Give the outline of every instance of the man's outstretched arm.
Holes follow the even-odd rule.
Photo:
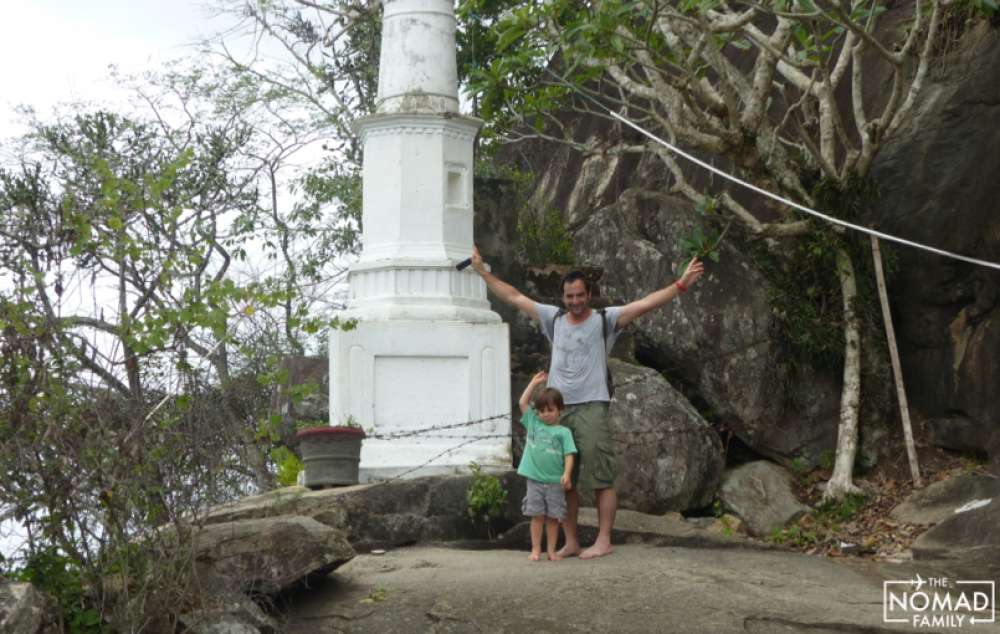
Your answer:
[[[623,306],[617,320],[617,328],[623,328],[637,318],[649,312],[665,305],[696,282],[704,271],[704,264],[696,257],[691,260],[680,279],[666,287],[653,292],[642,298]]]
[[[472,261],[472,266],[482,278],[491,292],[503,301],[514,306],[534,320],[538,321],[538,315],[535,306],[535,302],[507,283],[503,281],[488,271],[477,248],[473,246]]]

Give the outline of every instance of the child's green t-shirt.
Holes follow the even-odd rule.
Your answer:
[[[521,421],[527,432],[526,444],[517,473],[529,479],[544,483],[559,483],[564,471],[564,455],[578,452],[569,428],[557,424],[547,425],[538,416],[533,408],[529,407],[522,416]]]

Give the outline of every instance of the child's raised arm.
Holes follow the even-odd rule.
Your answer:
[[[523,392],[519,400],[519,406],[522,414],[527,410],[530,404],[531,398],[536,386],[547,381],[547,372],[542,371],[535,374]]]

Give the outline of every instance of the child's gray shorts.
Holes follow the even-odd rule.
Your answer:
[[[546,484],[527,478],[527,493],[522,503],[522,512],[527,516],[544,516],[560,520],[564,519],[566,512],[566,506],[565,491],[560,483]]]

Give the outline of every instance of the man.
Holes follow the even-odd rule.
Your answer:
[[[478,249],[473,248],[472,265],[494,294],[538,322],[542,332],[553,344],[548,385],[561,391],[567,407],[560,423],[572,429],[579,454],[574,488],[566,494],[567,509],[564,522],[565,544],[558,554],[562,557],[578,555],[583,560],[612,553],[611,536],[617,505],[617,496],[614,486],[617,469],[614,446],[608,414],[610,398],[607,381],[607,356],[619,332],[636,318],[663,306],[688,289],[704,272],[703,263],[693,258],[678,281],[624,306],[607,308],[603,317],[590,307],[591,291],[584,275],[576,270],[564,276],[561,287],[564,313],[554,306],[537,303],[487,271]],[[577,530],[580,488],[594,490],[596,495],[599,526],[598,536],[593,545],[581,552]]]

